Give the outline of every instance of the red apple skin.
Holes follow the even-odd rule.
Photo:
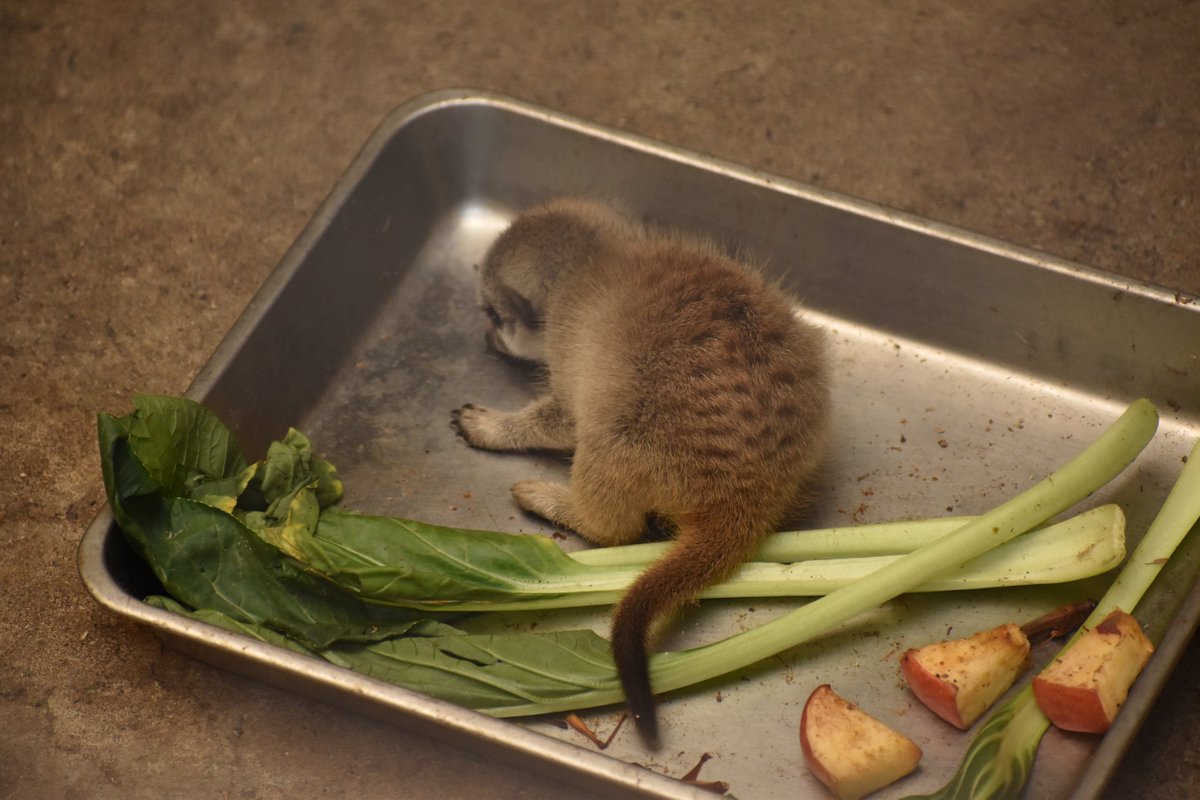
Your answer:
[[[814,703],[815,691],[806,704],[802,713],[800,728],[800,741],[803,756],[810,769],[818,780],[836,794],[837,778],[829,771],[818,757],[810,741],[810,707]],[[816,691],[829,690],[829,685],[821,685]]]
[[[856,800],[903,777],[915,770],[922,756],[922,751],[914,742],[874,718],[837,694],[827,683],[816,688],[806,702],[800,722],[800,742],[803,755],[812,773],[841,800]]]
[[[1136,619],[1120,609],[1116,609],[1092,629],[1086,632],[1034,679],[1032,686],[1037,704],[1054,725],[1064,730],[1083,733],[1103,733],[1108,730],[1124,702],[1130,687],[1152,654],[1153,648]]]
[[[945,721],[961,729],[966,728],[958,711],[956,700],[958,689],[954,684],[937,676],[926,669],[917,656],[916,651],[910,649],[902,655],[900,663],[901,669],[906,682],[915,696],[927,707]]]
[[[1104,733],[1112,724],[1106,713],[1096,690],[1079,686],[1057,685],[1047,682],[1039,676],[1033,680],[1033,689],[1036,701],[1044,714],[1060,729],[1082,733]]]
[[[815,751],[810,738],[812,734],[810,730],[810,710],[813,706],[817,691],[831,690],[828,685],[821,685],[808,700],[802,713],[800,728],[800,740],[802,753],[808,766],[817,779],[835,794],[841,797],[838,791],[839,782],[837,777],[828,770]]]
[[[958,728],[966,730],[1008,689],[1028,666],[1030,645],[1018,626],[1010,623],[965,638],[936,643],[907,651],[901,657],[900,664],[903,676],[916,697],[939,717]]]

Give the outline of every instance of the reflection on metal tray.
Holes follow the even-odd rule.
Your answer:
[[[818,526],[985,511],[1072,456],[1137,395],[1152,398],[1164,414],[1158,437],[1137,463],[1096,499],[1123,505],[1133,538],[1146,527],[1200,428],[1196,398],[1200,307],[1177,303],[1170,294],[970,234],[595,126],[498,96],[444,91],[404,105],[383,123],[210,360],[189,393],[224,417],[250,455],[295,424],[340,468],[350,508],[466,527],[549,533],[549,529],[515,510],[507,489],[515,478],[565,474],[566,465],[553,457],[504,455],[469,450],[449,427],[449,411],[467,400],[512,408],[531,396],[527,377],[485,349],[474,269],[487,245],[519,209],[552,195],[577,194],[615,198],[657,223],[708,235],[761,261],[828,331],[835,367],[835,446],[810,523]],[[82,539],[79,564],[86,585],[103,605],[150,626],[170,644],[207,661],[512,760],[582,785],[652,798],[709,796],[661,774],[682,775],[704,752],[713,755],[703,776],[726,781],[739,798],[824,795],[801,761],[796,733],[802,704],[813,687],[826,682],[918,741],[926,753],[920,770],[879,797],[933,790],[950,776],[969,738],[934,720],[898,683],[897,658],[905,647],[1037,615],[1055,604],[1103,589],[1104,581],[1085,585],[902,597],[831,635],[720,682],[673,695],[661,706],[666,747],[649,755],[629,729],[605,753],[544,721],[499,721],[150,608],[139,601],[154,582],[103,512]],[[1186,553],[1169,588],[1157,587],[1147,621],[1172,628],[1113,731],[1103,741],[1048,734],[1035,766],[1030,794],[1039,798],[1098,794],[1198,621],[1197,597],[1185,603],[1200,563]],[[717,639],[772,618],[796,602],[712,603],[685,613],[667,648]],[[604,625],[602,610],[554,617],[554,624]],[[583,715],[601,732],[609,731],[618,712],[606,708]],[[551,618],[524,614],[515,621],[551,625]]]

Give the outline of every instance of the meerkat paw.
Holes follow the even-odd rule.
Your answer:
[[[511,491],[514,499],[523,510],[541,517],[558,525],[574,529],[570,489],[565,485],[547,481],[523,480],[512,484]]]
[[[498,449],[501,436],[499,418],[503,416],[503,412],[497,412],[471,404],[466,404],[451,412],[451,425],[464,440],[473,447],[485,449]]]

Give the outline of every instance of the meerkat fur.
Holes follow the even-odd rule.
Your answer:
[[[491,325],[486,341],[501,354],[545,364],[545,393],[520,410],[505,412],[468,404],[453,412],[454,425],[471,446],[493,451],[552,450],[573,453],[569,484],[522,479],[511,487],[520,508],[576,532],[597,545],[628,544],[644,536],[648,517],[665,518],[676,532],[676,545],[628,588],[614,610],[611,630],[614,659],[636,725],[647,742],[656,747],[659,728],[647,661],[652,630],[709,585],[724,579],[753,553],[761,539],[809,501],[812,480],[823,451],[829,402],[822,334],[797,316],[794,301],[757,272],[704,241],[652,230],[604,203],[564,197],[520,214],[489,250],[480,270],[480,292]]]

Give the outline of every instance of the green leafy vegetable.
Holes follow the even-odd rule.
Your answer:
[[[1030,772],[1039,742],[1050,724],[1035,702],[1031,686],[1026,686],[988,718],[973,741],[960,768],[949,783],[937,792],[919,797],[928,798],[973,800],[977,798],[1018,798]],[[908,800],[917,800],[917,795]]]
[[[529,610],[612,604],[644,568],[662,553],[662,548],[639,545],[583,551],[573,557],[544,537],[452,529],[407,520],[352,514],[329,509],[315,529],[297,525],[263,534],[275,545],[314,572],[371,602],[432,610],[476,611]],[[1118,506],[1106,505],[1020,538],[966,564],[954,573],[935,577],[916,588],[920,591],[941,591],[1076,580],[1112,569],[1124,558],[1124,518]],[[794,563],[751,562],[742,566],[728,581],[704,591],[701,598],[731,598],[823,595],[857,581],[899,558],[898,554],[847,558],[817,558]],[[814,531],[803,534],[777,534],[765,549],[775,558],[823,550],[831,532]],[[936,520],[905,525],[908,532],[945,534],[947,526]],[[587,563],[588,553],[632,550],[638,561],[619,553],[613,563]],[[915,547],[912,540],[887,543],[881,535],[871,549]],[[816,544],[804,541],[809,533]]]
[[[212,413],[190,401],[152,396],[138,396],[133,413],[120,419],[101,414],[98,423],[102,466],[110,507],[121,530],[171,596],[193,608],[213,609],[245,621],[266,624],[317,648],[336,640],[372,640],[402,633],[428,614],[367,604],[300,568],[229,513],[231,494],[239,488],[263,505],[259,519],[267,522],[267,499],[288,496],[296,486],[305,485],[315,492],[329,472],[315,472],[298,451],[292,480],[285,485],[250,487],[258,469],[246,463],[226,429]]]
[[[147,599],[150,604],[275,646],[320,657],[337,665],[386,682],[496,716],[513,716],[532,713],[529,708],[570,705],[572,697],[586,691],[620,692],[608,640],[586,629],[539,633],[469,634],[443,624],[430,621],[414,623],[406,635],[370,643],[336,642],[320,648],[308,648],[265,625],[251,623],[211,609],[192,610],[168,597],[154,596]]]
[[[1040,742],[1051,723],[1037,705],[1031,686],[1027,686],[988,718],[970,745],[954,778],[940,790],[924,797],[938,800],[1019,797],[1030,772]],[[1178,546],[1200,518],[1200,442],[1196,442],[1176,482],[1150,527],[1109,589],[1076,634],[1064,647],[1062,653],[1070,648],[1083,632],[1095,626],[1117,607],[1132,613]]]
[[[499,607],[514,595],[536,589],[544,600],[572,594],[567,585],[581,575],[606,575],[607,586],[585,588],[589,601],[611,596],[638,570],[627,563],[608,567],[565,555],[549,539],[465,531],[345,513],[328,507],[342,492],[331,467],[313,456],[307,440],[294,430],[259,463],[248,465],[217,418],[192,402],[170,398],[140,397],[128,418],[99,417],[101,449],[110,501],[119,526],[175,600],[161,598],[156,604],[422,692],[500,716],[536,714],[617,703],[623,698],[606,640],[589,631],[473,635],[429,619],[429,609]],[[956,521],[952,532],[940,531],[914,551],[891,559],[867,576],[850,579],[824,597],[755,630],[691,651],[657,654],[650,663],[655,690],[668,691],[734,671],[821,634],[899,594],[922,587],[1065,510],[1120,472],[1152,436],[1158,418],[1149,402],[1138,401],[1082,455],[1021,496],[980,517]],[[1119,511],[1093,511],[1108,539],[1120,522]],[[757,564],[755,568],[785,572],[791,564]],[[983,563],[983,569],[1021,570],[1009,559],[1007,566]],[[378,602],[409,603],[413,597],[418,611]],[[458,605],[442,602],[452,589]]]

